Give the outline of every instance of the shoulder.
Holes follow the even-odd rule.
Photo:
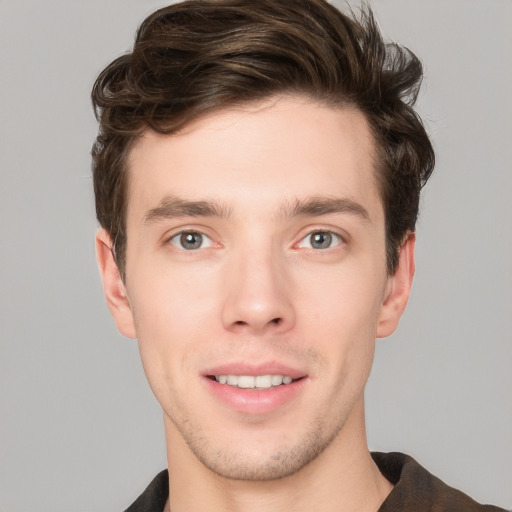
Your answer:
[[[163,470],[154,478],[145,490],[130,507],[127,508],[125,512],[163,512],[164,507],[167,500],[169,491],[168,476],[168,470]]]
[[[504,509],[490,505],[483,505],[478,503],[464,493],[449,486],[430,473],[411,457],[401,453],[389,453],[373,452],[372,456],[380,471],[395,486],[377,512],[405,512],[409,511],[420,512],[506,512]],[[168,497],[168,473],[165,469],[155,477],[145,490],[125,512],[162,512]]]
[[[401,453],[387,453],[373,452],[372,456],[382,474],[395,486],[380,508],[378,512],[412,511],[419,512],[442,512],[446,511],[455,512],[505,512],[505,510],[491,505],[481,505],[467,495],[447,485],[438,478],[431,474],[411,457]]]

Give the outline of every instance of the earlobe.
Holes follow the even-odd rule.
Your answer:
[[[136,334],[133,316],[125,285],[122,279],[113,254],[111,237],[105,229],[99,229],[96,235],[96,251],[99,270],[102,278],[105,295],[109,309],[116,323],[117,328],[121,334],[129,338],[136,338]]]
[[[409,233],[399,250],[399,260],[397,268],[394,274],[388,278],[388,283],[382,307],[380,312],[377,329],[377,338],[383,338],[389,336],[396,330],[400,319],[406,307],[409,297],[415,270],[414,250],[415,244],[415,233]]]

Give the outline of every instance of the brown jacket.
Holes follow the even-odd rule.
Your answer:
[[[401,453],[387,453],[373,452],[372,456],[382,474],[395,486],[377,512],[507,512],[503,509],[490,505],[483,505],[479,504],[465,494],[448,486],[417,463],[413,458]],[[168,474],[166,470],[159,473],[143,493],[125,512],[162,512],[168,497]]]

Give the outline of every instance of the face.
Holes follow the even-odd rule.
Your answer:
[[[392,333],[404,308],[412,276],[412,239],[405,244],[396,275],[386,275],[384,215],[376,184],[373,158],[374,146],[365,117],[356,110],[336,109],[299,97],[287,97],[237,110],[223,111],[197,121],[178,135],[166,136],[148,132],[133,149],[129,161],[126,280],[123,284],[112,259],[108,234],[98,234],[98,252],[108,301],[121,333],[139,340],[141,357],[151,388],[163,408],[168,441],[186,447],[183,451],[217,473],[230,478],[267,480],[292,474],[324,452],[333,449],[336,438],[365,435],[362,411],[363,390],[372,362],[375,338]]]

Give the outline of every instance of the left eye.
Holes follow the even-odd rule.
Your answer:
[[[318,250],[327,249],[340,245],[343,241],[341,237],[333,232],[327,231],[316,231],[309,234],[300,241],[298,246],[302,248],[309,248]]]
[[[213,244],[212,240],[207,236],[199,232],[182,232],[175,235],[169,240],[172,245],[184,250],[191,251],[211,247]]]

